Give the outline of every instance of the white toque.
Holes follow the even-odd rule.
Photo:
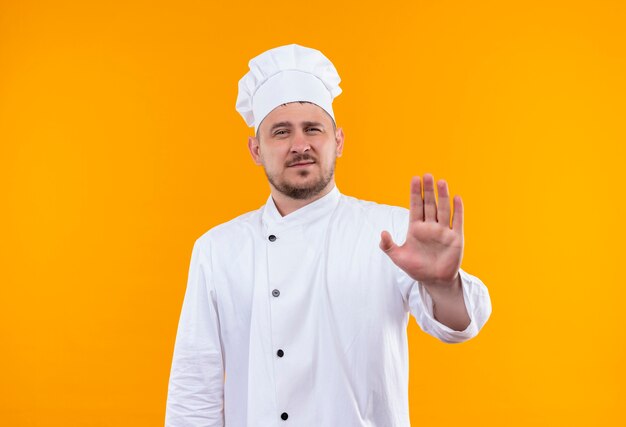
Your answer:
[[[339,88],[340,78],[334,66],[320,51],[294,44],[274,48],[264,52],[249,61],[249,71],[240,79],[236,109],[243,117],[248,126],[254,126],[256,131],[264,118],[276,107],[289,102],[304,101],[312,102],[323,109],[334,119],[332,104],[333,99],[343,91]]]

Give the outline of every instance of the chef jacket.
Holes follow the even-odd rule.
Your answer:
[[[464,300],[471,322],[464,331],[455,331],[434,319],[432,300],[425,288],[395,265],[379,247],[381,230],[388,230],[399,245],[406,239],[409,217],[408,209],[360,200],[341,194],[336,186],[327,195],[283,217],[270,196],[264,206],[211,229],[196,240],[192,252],[186,291],[179,321],[170,376],[166,409],[166,427],[276,427],[283,426],[312,427],[409,427],[407,324],[411,313],[423,331],[447,343],[459,343],[475,337],[491,314],[491,303],[487,288],[480,279],[460,270]]]

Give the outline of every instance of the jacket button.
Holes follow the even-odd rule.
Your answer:
[[[269,241],[274,242],[276,240],[276,236],[275,235],[271,235],[268,237]]]
[[[280,291],[278,289],[274,289],[272,292],[272,294],[274,297],[278,297],[280,295]]]
[[[284,411],[281,415],[281,419],[283,420],[287,420],[288,418],[288,414],[285,412]]]
[[[280,348],[277,352],[278,357],[283,357],[284,355],[284,351],[281,349]]]

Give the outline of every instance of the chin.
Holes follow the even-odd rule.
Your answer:
[[[307,180],[313,180],[318,177],[318,173],[308,170],[293,170],[288,172],[284,177],[286,181],[291,181],[295,182]]]

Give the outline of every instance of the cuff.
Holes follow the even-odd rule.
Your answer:
[[[477,278],[459,269],[462,285],[463,296],[467,312],[470,318],[470,324],[462,331],[456,331],[441,323],[435,319],[433,309],[433,300],[422,283],[417,282],[419,291],[417,293],[420,299],[420,304],[423,308],[422,313],[423,317],[421,326],[424,331],[446,343],[458,343],[466,341],[476,336],[487,319],[480,315],[482,313],[491,313],[491,306],[489,296],[485,285]]]

